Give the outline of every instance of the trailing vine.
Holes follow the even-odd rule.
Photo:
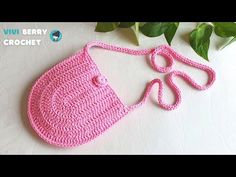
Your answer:
[[[209,23],[203,22],[205,23],[199,23],[189,34],[189,43],[193,50],[200,56],[205,60],[209,61],[208,52],[210,44],[210,39],[213,32],[218,36],[222,38],[230,38],[228,42],[224,44],[221,48],[222,49],[229,45],[235,41],[236,41],[236,23],[232,22],[207,22]],[[129,28],[133,30],[138,45],[140,44],[139,35],[140,32],[148,37],[157,37],[163,35],[170,46],[173,39],[180,24],[180,22],[98,22],[95,29],[96,32],[110,32],[115,30],[119,28]]]

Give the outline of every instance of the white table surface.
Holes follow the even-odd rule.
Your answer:
[[[188,34],[196,24],[192,23],[181,23],[172,44],[173,48],[180,53],[196,61],[210,66],[215,69],[217,76],[216,81],[212,87],[205,91],[196,91],[179,78],[176,82],[182,90],[182,102],[179,108],[173,111],[167,111],[163,110],[155,104],[158,86],[154,87],[146,105],[130,113],[101,136],[84,145],[68,149],[60,148],[44,143],[30,127],[27,116],[27,96],[33,83],[38,76],[55,64],[79,50],[89,41],[96,40],[125,47],[141,49],[166,44],[164,37],[150,38],[140,35],[141,46],[134,46],[131,32],[126,29],[108,33],[100,33],[94,32],[95,23],[5,23],[0,25],[0,117],[0,154],[236,154],[236,46],[236,42],[223,50],[217,50],[217,46],[221,43],[221,39],[213,34],[209,54],[210,62],[206,62],[195,53],[186,41]],[[164,75],[153,71],[147,63],[145,57],[128,55],[99,49],[92,49],[91,53],[101,70],[107,77],[111,85],[125,103],[129,105],[135,103],[143,92],[146,83],[155,78],[163,79]],[[42,46],[2,46],[2,39],[7,38],[3,34],[3,28],[45,28],[49,30],[58,29],[62,32],[63,37],[60,42],[54,43],[49,39],[48,35],[39,37],[42,41]],[[205,73],[176,62],[175,69],[186,71],[199,83],[203,83],[207,80]],[[170,104],[173,100],[173,94],[164,84],[164,100]],[[158,59],[160,63],[164,64],[164,59]]]

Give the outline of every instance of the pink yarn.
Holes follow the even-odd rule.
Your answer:
[[[209,67],[195,62],[175,52],[171,47],[164,45],[152,49],[136,50],[109,45],[101,42],[90,42],[80,51],[56,65],[41,76],[33,86],[29,96],[28,105],[28,116],[32,126],[39,136],[47,142],[51,144],[63,147],[70,147],[83,144],[93,139],[102,133],[127,114],[132,110],[144,104],[148,97],[153,86],[157,83],[159,84],[158,95],[157,101],[160,107],[167,110],[172,110],[177,108],[181,101],[181,91],[173,81],[173,77],[180,77],[193,87],[199,90],[203,90],[209,88],[215,80],[215,72]],[[150,55],[150,63],[154,70],[164,73],[168,72],[166,79],[167,84],[173,91],[175,95],[175,100],[174,104],[165,104],[162,98],[163,86],[161,79],[153,79],[147,86],[144,94],[140,101],[134,105],[130,106],[123,104],[113,89],[109,86],[107,78],[103,76],[94,62],[89,53],[89,49],[94,46],[134,55]],[[180,71],[171,71],[174,63],[174,59],[196,68],[206,71],[209,77],[207,83],[202,86],[198,84],[185,73]],[[161,67],[156,64],[155,59],[156,55],[162,55],[168,60],[169,64],[167,67]]]

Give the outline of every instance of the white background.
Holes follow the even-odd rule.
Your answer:
[[[189,32],[195,27],[196,23],[181,23],[171,46],[180,53],[196,61],[210,66],[215,69],[217,76],[216,81],[212,87],[205,91],[198,91],[190,87],[180,79],[176,79],[176,83],[182,89],[182,102],[179,108],[173,111],[166,111],[157,106],[155,101],[158,86],[154,87],[146,105],[132,112],[99,137],[84,145],[68,149],[60,148],[44,143],[30,127],[27,116],[27,96],[32,85],[37,78],[50,67],[79,50],[88,42],[92,40],[97,40],[124,47],[139,49],[154,47],[166,43],[164,37],[150,38],[140,35],[140,47],[134,44],[131,31],[126,29],[108,33],[100,33],[94,32],[96,23],[5,23],[0,25],[0,133],[0,154],[236,154],[236,51],[236,43],[220,51],[218,47],[224,41],[212,34],[209,54],[210,62],[206,62],[193,51],[187,42]],[[146,83],[155,78],[163,78],[164,74],[157,73],[147,64],[147,58],[140,56],[135,56],[97,49],[92,49],[91,53],[100,69],[108,79],[110,84],[125,103],[129,105],[135,103],[142,94]],[[42,39],[42,46],[3,46],[2,40],[8,38],[2,34],[4,28],[43,28],[48,30],[47,36],[32,36],[26,37],[18,36],[18,38]],[[176,62],[175,69],[185,71],[197,81],[203,84],[207,78],[205,73]],[[63,36],[61,41],[56,44],[49,39],[49,32],[54,29],[59,29]],[[164,100],[172,104],[173,98],[172,92],[164,84]],[[159,57],[158,62],[165,65],[164,60]]]

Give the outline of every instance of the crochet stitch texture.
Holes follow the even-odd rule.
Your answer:
[[[94,41],[87,44],[83,49],[72,56],[64,60],[47,71],[36,81],[31,90],[28,101],[28,115],[31,125],[38,135],[48,143],[62,147],[71,147],[83,144],[93,139],[102,133],[127,114],[134,109],[144,104],[151,91],[152,87],[158,83],[159,85],[157,102],[160,107],[167,110],[172,110],[177,108],[181,101],[181,92],[173,80],[174,77],[180,77],[197,90],[204,90],[210,87],[215,82],[215,73],[213,69],[207,66],[190,60],[174,51],[171,47],[164,45],[151,49],[136,50],[109,45],[101,42]],[[139,102],[131,106],[126,106],[119,98],[113,89],[109,86],[107,78],[101,73],[89,53],[89,49],[93,46],[134,55],[150,55],[150,63],[153,69],[159,72],[164,73],[169,72],[166,76],[166,82],[175,94],[175,100],[174,104],[167,104],[162,100],[163,84],[160,79],[155,79],[148,83],[143,96]],[[184,72],[175,70],[171,71],[175,59],[187,65],[206,71],[208,75],[208,82],[202,86],[198,84]],[[155,61],[156,55],[163,55],[168,61],[168,66],[164,67],[159,66]]]

